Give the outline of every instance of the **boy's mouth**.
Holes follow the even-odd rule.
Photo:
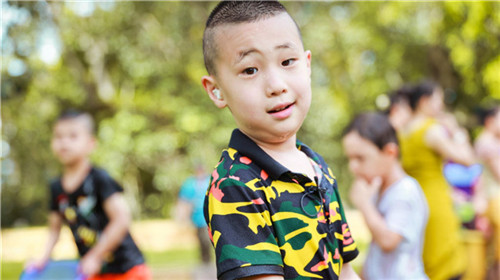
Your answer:
[[[271,114],[280,112],[285,110],[289,108],[293,105],[294,105],[294,103],[291,103],[287,104],[281,104],[277,106],[276,106],[267,112]]]

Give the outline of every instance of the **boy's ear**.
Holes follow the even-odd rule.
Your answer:
[[[306,58],[307,67],[309,72],[309,77],[311,77],[311,57],[312,55],[310,50],[306,50],[305,52]]]
[[[203,76],[201,80],[203,86],[208,95],[217,107],[221,109],[226,107],[227,105],[226,101],[225,101],[223,93],[222,93],[220,88],[217,87],[217,84],[215,78],[211,75],[207,75],[209,76]]]
[[[392,143],[387,143],[383,148],[383,153],[392,157],[397,158],[398,158],[399,154],[399,146],[395,143],[390,142]]]

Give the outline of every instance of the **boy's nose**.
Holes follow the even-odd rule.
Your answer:
[[[266,74],[265,76],[266,80],[266,94],[270,96],[277,95],[279,95],[287,92],[287,88],[286,83],[283,77],[283,73],[277,69],[269,69]]]

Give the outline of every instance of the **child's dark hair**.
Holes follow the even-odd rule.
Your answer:
[[[74,109],[70,109],[62,112],[57,118],[55,123],[57,123],[61,121],[77,119],[77,118],[81,118],[85,121],[90,133],[95,135],[95,123],[93,118],[89,113],[80,111]]]
[[[411,85],[407,84],[406,84],[393,91],[389,92],[388,96],[389,98],[389,106],[384,112],[384,113],[389,114],[391,110],[395,105],[405,103],[405,104],[409,104],[409,94],[411,89],[412,89]]]
[[[203,38],[203,50],[205,66],[209,74],[215,75],[215,68],[214,61],[217,57],[217,45],[214,31],[216,27],[227,24],[234,24],[248,22],[253,22],[287,12],[284,6],[277,1],[221,1],[212,11],[207,20]],[[300,37],[300,30],[296,24],[298,31]]]
[[[495,105],[497,106],[494,106],[486,108],[481,108],[477,109],[477,114],[479,121],[479,123],[483,126],[485,125],[487,120],[491,117],[495,116],[498,113],[500,113],[500,107],[499,105]]]
[[[388,120],[387,116],[381,113],[371,112],[366,113],[362,113],[356,116],[347,127],[343,130],[343,137],[352,132],[356,132],[363,138],[368,140],[377,146],[381,151],[385,145],[389,143],[393,143],[399,146],[397,135],[395,130]]]
[[[410,106],[413,111],[417,108],[418,104],[422,97],[427,96],[431,96],[434,92],[435,89],[440,87],[439,84],[433,81],[429,80],[425,80],[410,88],[408,92],[408,98],[409,104]]]

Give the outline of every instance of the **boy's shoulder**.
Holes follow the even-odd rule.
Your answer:
[[[392,186],[388,191],[388,195],[391,199],[396,200],[403,201],[407,201],[413,204],[416,203],[421,203],[425,198],[425,197],[418,181],[412,177],[407,175]]]
[[[108,172],[104,169],[100,167],[93,165],[90,171],[89,170],[89,175],[95,178],[100,179],[112,179],[112,178]]]

